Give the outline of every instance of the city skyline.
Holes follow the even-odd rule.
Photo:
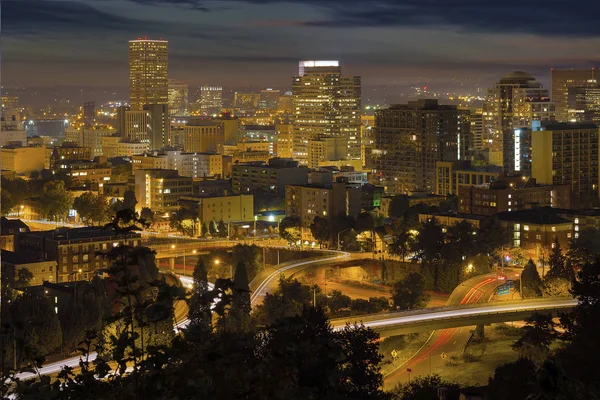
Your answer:
[[[121,1],[107,0],[48,1],[22,0],[4,2],[2,19],[4,34],[3,82],[5,86],[51,86],[70,85],[127,86],[127,42],[139,36],[169,40],[170,78],[182,80],[191,85],[243,86],[250,79],[258,86],[288,86],[290,74],[300,60],[335,59],[343,63],[348,74],[362,76],[365,87],[381,85],[398,86],[430,80],[432,84],[447,85],[458,79],[483,80],[481,86],[487,86],[509,70],[522,69],[547,82],[550,68],[597,66],[600,60],[597,38],[600,32],[591,19],[594,6],[570,7],[558,2],[547,2],[542,11],[531,5],[509,2],[496,2],[479,9],[474,2],[466,1],[450,6],[441,4],[418,5],[401,1],[357,2],[324,1],[314,2],[249,0],[230,2],[183,0]],[[566,19],[578,19],[579,24],[566,24]],[[72,35],[73,28],[82,34]],[[30,12],[21,13],[24,6]]]

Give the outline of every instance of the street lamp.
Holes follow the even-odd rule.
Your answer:
[[[231,279],[233,279],[233,269],[231,264],[225,263],[223,263],[229,265],[229,267]],[[221,261],[222,260],[216,259],[215,258],[214,263],[216,266],[220,265]]]
[[[258,216],[256,215],[254,215],[254,239],[256,242],[257,236],[257,226],[256,228]]]
[[[339,251],[341,249],[340,242],[340,234],[346,231],[352,230],[354,228],[348,228],[339,232],[338,231],[337,238],[337,250]]]

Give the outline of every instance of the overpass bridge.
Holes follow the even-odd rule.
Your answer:
[[[348,323],[358,322],[378,332],[384,337],[429,331],[448,328],[452,328],[523,320],[538,312],[556,316],[561,313],[570,311],[578,304],[576,299],[538,299],[511,302],[480,303],[468,305],[416,310],[406,312],[337,319],[330,320],[334,329],[341,329]]]
[[[234,247],[239,244],[252,245],[256,245],[260,247],[286,247],[284,241],[277,239],[238,240],[176,240],[172,239],[168,240],[145,240],[142,244],[154,250],[156,259],[170,259],[172,263],[174,259],[180,257],[192,256],[202,254],[207,254],[214,250]]]

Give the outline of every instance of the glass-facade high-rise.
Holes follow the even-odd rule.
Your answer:
[[[338,61],[301,61],[299,65],[299,75],[294,77],[292,84],[293,139],[293,150],[294,158],[302,164],[307,165],[309,158],[309,141],[317,140],[329,137],[343,138],[347,141],[344,158],[351,159],[360,159],[361,153],[360,133],[361,125],[361,78],[357,76],[343,76]]]
[[[129,50],[130,72],[129,80],[130,84],[130,106],[132,111],[141,111],[144,105],[153,104],[168,104],[168,41],[164,40],[151,40],[138,38],[140,39],[129,41]]]

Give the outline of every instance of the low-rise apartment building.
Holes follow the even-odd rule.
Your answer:
[[[193,179],[190,177],[183,177],[178,174],[177,170],[152,169],[150,170],[140,170],[136,171],[134,189],[138,202],[136,207],[138,211],[145,206],[156,212],[161,212],[170,213],[178,210],[180,198],[193,195]]]
[[[232,188],[235,193],[249,193],[258,188],[266,193],[281,197],[285,196],[286,185],[302,185],[308,183],[308,168],[300,166],[298,162],[290,159],[273,158],[269,160],[268,164],[262,163],[258,163],[236,164],[232,166]]]
[[[101,227],[88,227],[84,228],[60,228],[55,230],[30,232],[18,234],[16,240],[16,253],[27,253],[41,260],[57,262],[56,281],[61,282],[90,279],[97,271],[108,267],[110,261],[95,254],[100,251],[104,251],[122,244],[137,246],[141,244],[141,235],[136,233],[124,234],[119,234]]]

